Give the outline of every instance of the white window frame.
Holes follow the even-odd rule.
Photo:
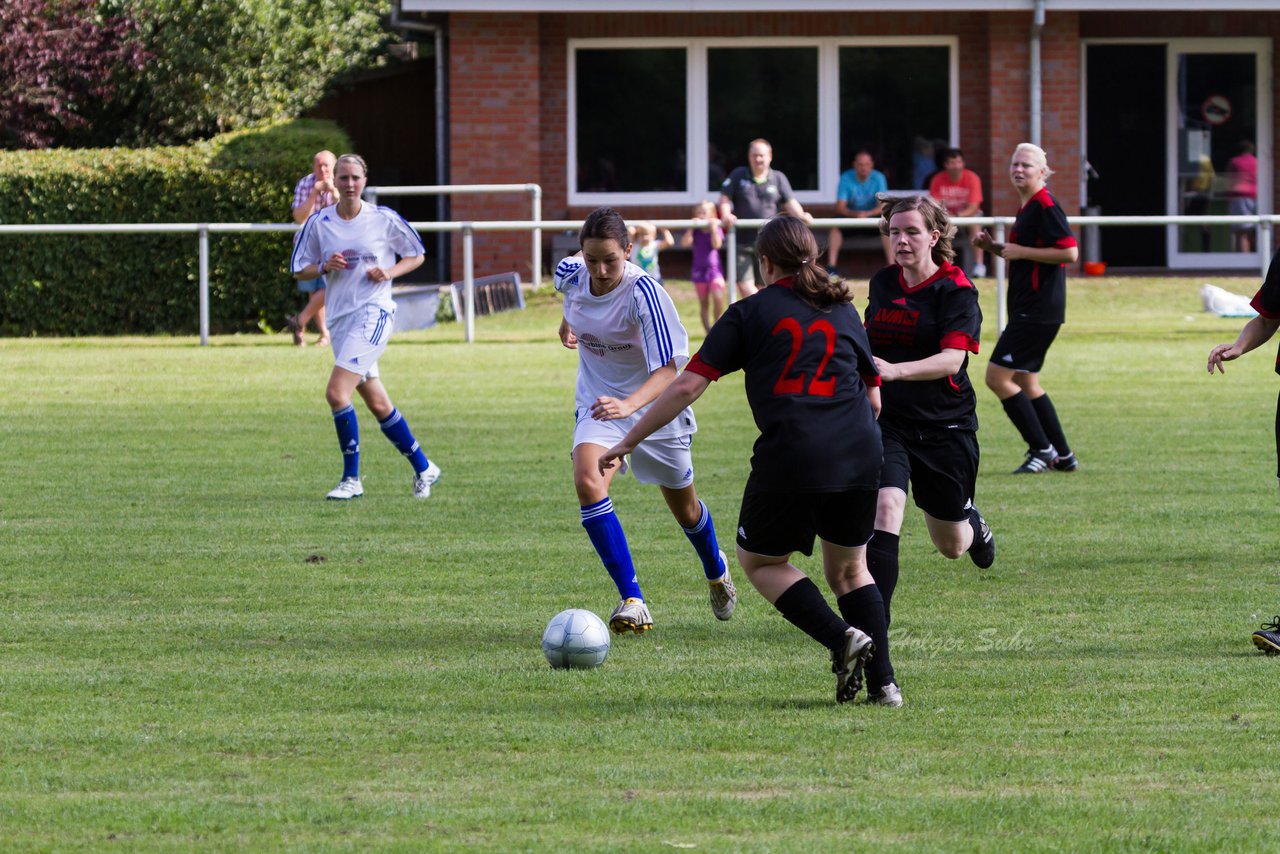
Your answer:
[[[1257,131],[1255,146],[1259,166],[1257,200],[1258,214],[1270,214],[1272,210],[1273,187],[1272,150],[1272,46],[1269,38],[1207,38],[1203,39],[1171,39],[1166,43],[1167,107],[1166,147],[1168,167],[1166,177],[1166,209],[1171,216],[1178,213],[1178,133],[1177,121],[1180,108],[1177,89],[1178,57],[1183,54],[1253,54],[1255,62]],[[1178,226],[1168,226],[1166,230],[1167,262],[1172,269],[1220,268],[1258,270],[1260,246],[1256,240],[1253,252],[1204,253],[1184,252],[1179,249]]]
[[[708,177],[706,156],[693,157],[691,153],[708,151],[707,49],[714,48],[814,48],[817,52],[818,84],[818,163],[819,187],[815,190],[796,190],[796,198],[803,204],[832,204],[836,196],[839,174],[849,166],[840,162],[839,113],[839,48],[846,47],[947,47],[949,59],[949,139],[952,145],[964,147],[959,135],[959,37],[943,36],[811,38],[735,38],[567,39],[566,157],[565,168],[568,203],[574,206],[690,205],[716,192],[706,189]],[[586,193],[577,191],[576,76],[576,51],[580,49],[658,49],[678,47],[686,48],[686,101],[688,109],[685,144],[687,167],[685,191],[601,193]],[[746,152],[728,153],[730,168],[746,163]]]

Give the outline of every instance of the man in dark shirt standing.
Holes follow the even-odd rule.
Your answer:
[[[784,173],[771,169],[772,149],[768,141],[757,138],[750,143],[748,151],[748,165],[735,168],[721,185],[718,205],[722,224],[731,225],[738,219],[770,219],[781,210],[811,223],[812,218],[803,208],[795,197],[788,179]],[[756,282],[761,276],[755,249],[756,229],[736,231],[736,278],[740,298],[744,298],[757,292]]]

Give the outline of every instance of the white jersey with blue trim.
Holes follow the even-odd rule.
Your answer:
[[[296,273],[311,264],[321,265],[336,252],[341,254],[348,260],[346,269],[324,273],[326,284],[326,315],[330,322],[372,304],[391,312],[396,308],[391,295],[392,281],[373,282],[367,275],[369,269],[379,267],[385,270],[396,263],[396,255],[412,258],[426,253],[418,233],[392,209],[362,202],[360,210],[351,220],[345,220],[337,214],[336,205],[325,207],[308,218],[301,231],[291,261],[291,270]]]
[[[601,395],[624,399],[646,381],[654,371],[673,361],[678,371],[689,361],[688,335],[669,296],[661,286],[637,266],[627,261],[618,287],[600,297],[591,293],[589,272],[580,256],[561,260],[553,277],[554,287],[564,295],[564,318],[578,339],[579,365],[575,394],[578,421],[589,416],[590,407]],[[658,437],[685,436],[697,431],[692,409],[688,408],[653,435]],[[619,424],[628,428],[646,412],[647,405]]]

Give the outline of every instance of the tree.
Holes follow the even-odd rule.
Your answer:
[[[100,15],[97,0],[5,0],[0,5],[0,146],[38,148],[53,144],[87,122],[85,114],[97,110],[117,96],[121,79],[127,71],[141,69],[145,55],[132,20],[126,15]]]
[[[98,132],[95,144],[178,144],[266,120],[300,116],[346,74],[379,64],[385,57],[385,46],[392,37],[381,25],[391,6],[387,0],[103,0],[102,5],[137,21],[140,37],[151,56],[102,124],[114,130],[114,139],[107,140]]]

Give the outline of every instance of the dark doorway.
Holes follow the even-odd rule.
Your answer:
[[[1163,215],[1167,213],[1166,98],[1166,46],[1162,44],[1106,44],[1087,47],[1087,126],[1086,157],[1098,177],[1088,179],[1087,205],[1101,207],[1101,215]],[[1162,226],[1128,226],[1101,229],[1101,257],[1108,265],[1123,267],[1161,267],[1167,265],[1166,229]]]
[[[329,95],[307,114],[311,117],[330,119],[342,126],[350,136],[358,152],[369,162],[369,185],[436,185],[442,183],[436,174],[435,99],[435,68],[431,58],[395,64],[363,75],[351,85]],[[427,263],[405,278],[405,282],[446,280],[441,270],[448,270],[448,240],[438,235],[424,235],[428,258]],[[378,202],[392,207],[408,221],[439,221],[437,196],[388,196]]]

